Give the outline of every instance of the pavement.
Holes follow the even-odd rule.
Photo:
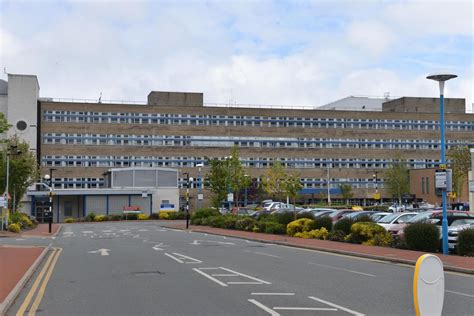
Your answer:
[[[42,237],[32,238],[0,238],[0,244],[24,245],[28,244],[45,245],[52,243],[50,251],[9,310],[6,316],[27,314],[58,315],[270,315],[276,316],[317,315],[414,315],[412,290],[414,269],[409,265],[264,242],[165,227],[170,222],[151,221],[147,222],[116,222],[65,224],[55,239]],[[474,315],[474,275],[445,271],[444,315]]]
[[[215,228],[207,226],[198,226],[190,225],[190,231],[226,236],[229,236],[268,243],[311,249],[360,257],[387,261],[415,265],[418,258],[427,252],[423,252],[384,247],[370,246],[323,240],[298,238],[281,235],[266,234],[226,229]],[[465,257],[454,255],[446,255],[435,253],[442,260],[445,271],[452,271],[470,274],[474,274],[474,257]],[[178,229],[185,229],[184,223],[173,223],[166,226]]]

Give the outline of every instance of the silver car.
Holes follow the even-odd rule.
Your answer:
[[[467,218],[465,219],[458,219],[452,222],[448,229],[448,243],[449,249],[453,251],[456,250],[458,237],[459,234],[462,230],[471,228],[474,229],[474,219],[472,218]]]

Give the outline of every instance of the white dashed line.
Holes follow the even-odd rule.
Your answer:
[[[248,275],[234,271],[233,270],[221,267],[219,268],[229,272],[245,277],[255,281],[259,282],[263,284],[271,284],[270,282],[264,281],[262,280]]]
[[[251,293],[251,295],[263,295],[267,296],[266,295],[270,296],[274,295],[275,296],[292,296],[295,294],[293,293]]]
[[[304,307],[273,307],[273,309],[277,310],[281,310],[306,311],[337,311],[337,309],[335,308],[322,308]]]
[[[245,252],[250,253],[261,255],[271,257],[278,258],[282,258],[279,256],[274,255],[261,252],[254,252],[246,250]]]
[[[167,253],[165,253],[165,255],[180,263],[184,263],[183,261]]]

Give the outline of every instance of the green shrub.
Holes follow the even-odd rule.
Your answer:
[[[372,218],[368,215],[363,215],[354,220],[355,223],[362,222],[373,222]]]
[[[228,229],[235,229],[236,227],[237,216],[228,214],[230,215],[225,215],[224,214],[221,228]]]
[[[246,218],[239,219],[236,221],[235,228],[239,230],[249,231],[253,231],[252,230],[255,225],[257,221],[254,219],[250,217],[244,217]]]
[[[95,215],[94,221],[99,222],[105,221],[107,220],[107,216],[105,215],[97,215],[96,217]]]
[[[18,223],[13,223],[9,225],[8,228],[9,231],[15,233],[20,233],[21,231],[21,225]]]
[[[367,245],[388,246],[392,241],[392,236],[381,226],[372,222],[356,222],[351,227],[351,235],[346,236],[346,240],[355,243],[361,243]]]
[[[181,211],[179,212],[170,212],[169,215],[168,219],[171,220],[187,219],[186,218],[186,212],[181,212]]]
[[[328,239],[332,241],[344,242],[345,240],[346,235],[349,235],[344,232],[345,231],[339,230],[334,230],[329,233]]]
[[[208,223],[206,224],[212,227],[221,228],[222,228],[224,220],[224,219],[222,215],[218,215],[214,216],[211,216],[206,218],[201,218],[201,222],[202,221],[205,219],[207,219],[204,221]]]
[[[63,221],[66,223],[75,223],[76,221],[76,219],[74,218],[67,218]]]
[[[324,227],[328,232],[332,230],[333,224],[332,219],[328,216],[322,216],[324,217],[320,217],[315,220],[314,228],[316,229],[320,229]]]
[[[335,231],[343,231],[345,235],[349,235],[351,232],[351,227],[354,223],[354,221],[352,219],[348,218],[343,218],[341,219],[335,223],[333,227]]]
[[[440,241],[440,232],[438,228],[435,224],[423,223],[414,223],[407,226],[404,230],[404,238],[406,242],[408,249],[414,250],[431,252],[435,252],[439,249]]]
[[[88,221],[93,222],[95,220],[96,214],[93,212],[88,213],[85,217],[85,221]]]
[[[297,233],[293,236],[296,237],[308,239],[310,238],[315,239],[321,239],[325,240],[328,238],[329,234],[328,230],[324,227],[323,227],[319,229],[314,229],[314,230]]]
[[[120,214],[110,214],[112,215],[108,215],[108,220],[111,221],[120,221],[122,219],[122,215]]]
[[[194,219],[191,223],[194,225],[204,225],[201,218],[198,218]]]
[[[268,234],[285,234],[286,230],[286,226],[282,224],[274,222],[265,222],[265,227],[264,232]]]
[[[20,225],[20,228],[34,227],[35,225],[29,218],[27,214],[19,212],[15,212],[10,214],[10,222],[12,223],[16,223]]]
[[[306,218],[313,220],[315,220],[315,218],[313,214],[309,212],[305,212],[301,213],[298,213],[297,215],[297,219]]]
[[[266,221],[276,222],[283,225],[287,226],[290,222],[294,221],[295,219],[293,212],[287,212],[285,213],[277,214],[273,214],[269,217],[268,217]]]
[[[315,222],[313,220],[305,218],[303,218],[290,222],[287,226],[287,233],[289,236],[293,236],[297,233],[306,232],[314,229],[315,227],[314,226]]]
[[[216,210],[214,209],[209,208],[205,209],[200,209],[192,214],[191,217],[191,224],[195,225],[195,219],[201,218],[199,219],[208,218],[214,216],[220,216],[220,213]]]
[[[474,257],[474,228],[469,228],[471,229],[465,229],[459,232],[457,250],[459,255],[464,256],[469,256]]]

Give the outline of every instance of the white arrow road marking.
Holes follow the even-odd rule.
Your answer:
[[[212,241],[210,240],[194,240],[193,243],[190,244],[195,245],[201,245],[201,243],[214,243],[230,245],[235,245],[235,243],[229,242]]]
[[[317,298],[313,296],[308,296],[308,298],[328,305],[333,307],[347,312],[354,315],[359,316],[364,316],[365,314],[360,313],[350,309],[344,307],[327,301]]]
[[[66,238],[69,237],[73,237],[75,235],[74,232],[70,231],[66,232],[63,232],[63,236]]]
[[[161,243],[154,245],[152,248],[157,251],[162,251],[163,249],[161,248],[168,247],[170,246],[166,245],[162,244],[164,243]]]
[[[169,254],[170,253],[165,253],[165,255],[180,263],[193,264],[202,263],[202,261],[191,257],[186,256],[182,254],[177,253],[173,253],[173,255]],[[188,262],[185,262],[186,261]]]
[[[252,303],[268,313],[273,316],[279,316],[281,315],[270,308],[266,306],[258,301],[254,299],[248,299],[248,301]]]
[[[83,234],[91,234],[94,232],[92,231],[82,231]]]
[[[87,253],[91,253],[95,254],[96,253],[100,253],[102,257],[103,256],[108,256],[109,254],[110,249],[99,249],[94,251],[90,251]]]

